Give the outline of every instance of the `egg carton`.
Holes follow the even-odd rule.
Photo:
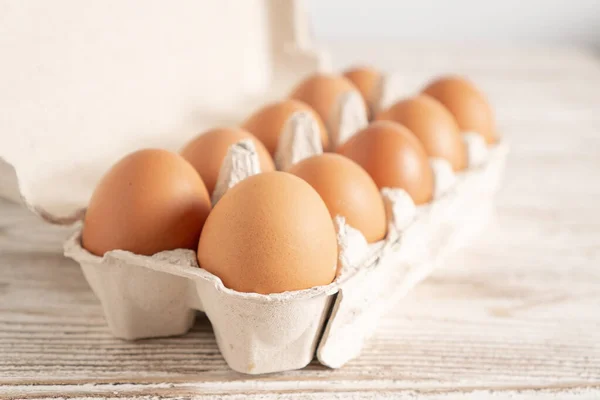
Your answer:
[[[343,217],[335,217],[338,240],[340,273],[332,284],[303,290],[271,294],[242,293],[225,287],[219,278],[199,267],[195,251],[181,249],[144,256],[121,250],[110,251],[100,258],[81,247],[81,230],[64,244],[65,254],[80,263],[85,277],[101,303],[109,328],[114,336],[129,340],[185,334],[193,325],[197,309],[204,312],[211,322],[219,349],[227,363],[233,370],[249,374],[259,374],[304,368],[316,357],[325,366],[337,368],[359,355],[364,344],[373,333],[381,316],[412,288],[431,273],[447,253],[462,245],[481,223],[500,180],[508,145],[500,143],[488,148],[478,134],[464,134],[469,153],[469,169],[455,176],[448,162],[438,159],[431,160],[436,182],[433,202],[416,207],[405,190],[388,188],[382,190],[388,223],[388,234],[384,240],[369,245],[361,233],[346,223]],[[315,122],[308,113],[300,112],[293,115],[285,125],[276,156],[280,165],[289,165],[322,151]],[[224,161],[212,199],[215,203],[230,188],[250,175],[261,171],[252,141],[243,141],[231,147]]]

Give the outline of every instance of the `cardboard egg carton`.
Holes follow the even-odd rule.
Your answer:
[[[248,0],[233,8],[222,2],[199,2],[192,0],[153,4],[151,13],[138,13],[147,3],[136,0],[108,7],[99,2],[90,13],[88,3],[73,2],[48,8],[41,2],[8,7],[1,29],[0,46],[8,52],[3,60],[6,73],[0,76],[0,106],[8,112],[0,113],[0,154],[11,166],[0,164],[0,193],[19,200],[49,223],[70,224],[81,219],[94,187],[107,168],[125,154],[145,146],[175,150],[203,129],[236,122],[259,103],[283,97],[299,79],[315,72],[331,70],[329,56],[311,44],[308,22],[300,1]],[[433,269],[448,252],[468,242],[468,238],[480,225],[500,178],[507,148],[503,142],[486,151],[476,135],[466,135],[470,152],[470,170],[455,177],[444,161],[432,160],[437,183],[435,201],[417,208],[402,190],[384,189],[390,229],[385,240],[368,246],[361,234],[337,218],[341,273],[332,284],[301,291],[267,295],[240,293],[225,288],[219,279],[198,267],[193,250],[173,250],[147,257],[117,250],[98,258],[81,248],[79,231],[65,245],[65,253],[80,263],[85,276],[102,304],[109,327],[115,336],[126,339],[180,335],[191,329],[197,310],[203,310],[212,322],[221,353],[233,370],[254,374],[302,368],[316,356],[322,364],[337,368],[357,355],[382,314]],[[290,119],[283,130],[275,162],[281,170],[305,157],[322,151],[310,116],[299,114]],[[340,144],[367,123],[357,92],[342,94],[325,120],[333,145]],[[258,171],[251,146],[243,143],[235,146],[227,158],[212,201],[216,202],[233,184]],[[375,103],[398,95],[388,90],[388,79],[383,77],[375,94]],[[240,27],[226,38],[212,33],[223,25]],[[33,23],[39,28],[34,32],[23,28]],[[109,68],[97,59],[112,59]],[[41,36],[36,33],[47,30],[56,34]]]
[[[130,340],[153,337],[183,335],[193,326],[196,309],[205,312],[212,324],[220,351],[231,368],[242,373],[257,374],[304,368],[315,356],[323,364],[336,369],[358,355],[367,340],[373,333],[380,317],[413,287],[430,274],[448,252],[459,246],[465,233],[470,230],[472,212],[490,203],[500,177],[507,149],[503,142],[489,149],[478,135],[465,135],[470,157],[470,169],[456,176],[445,160],[431,159],[436,181],[435,198],[430,204],[416,206],[403,189],[382,189],[388,221],[388,234],[384,240],[369,245],[360,232],[347,225],[341,215],[335,218],[339,247],[340,275],[330,284],[305,290],[271,294],[242,293],[226,288],[218,277],[200,268],[194,251],[181,249],[143,256],[120,250],[111,251],[100,257],[91,254],[80,246],[81,233],[77,232],[65,245],[65,254],[80,263],[87,280],[101,302],[111,332],[117,337]],[[301,112],[292,116],[284,129],[277,154],[281,163],[286,166],[321,152],[317,128],[306,113]],[[223,164],[213,199],[215,203],[230,188],[247,177],[261,171],[252,141],[243,141],[231,147]]]

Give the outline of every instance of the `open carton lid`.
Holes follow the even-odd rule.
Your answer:
[[[105,171],[122,156],[139,148],[158,147],[176,151],[198,133],[213,126],[234,124],[262,103],[285,95],[293,84],[307,74],[330,69],[326,55],[311,49],[307,20],[299,1],[251,0],[235,3],[235,8],[226,2],[201,2],[186,0],[174,3],[138,0],[126,3],[114,0],[93,4],[84,2],[52,3],[6,3],[1,0],[0,46],[4,53],[0,89],[0,156],[14,167],[18,179],[20,194],[28,207],[53,223],[71,223],[80,218],[97,182]]]

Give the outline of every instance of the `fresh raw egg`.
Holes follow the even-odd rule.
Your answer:
[[[319,115],[327,127],[330,141],[329,148],[334,149],[346,140],[351,134],[365,126],[367,122],[367,107],[360,93],[350,80],[342,76],[327,74],[316,74],[309,77],[302,82],[292,91],[290,98],[302,101],[312,107]]]
[[[354,84],[361,94],[368,108],[368,116],[369,120],[373,119],[376,110],[379,104],[379,98],[381,93],[382,77],[381,73],[373,68],[369,67],[357,67],[346,70],[343,75]]]
[[[211,203],[206,187],[192,166],[178,154],[164,150],[148,149],[132,153],[122,159],[109,170],[100,181],[92,196],[85,216],[82,237],[82,246],[95,255],[101,256],[108,251],[119,249],[143,255],[151,255],[162,251],[182,248],[195,249],[199,237],[211,208]]]
[[[326,206],[316,191],[305,181],[289,173],[275,171],[252,176],[240,182],[226,193],[215,206],[208,218],[198,245],[198,260],[201,267],[219,277],[225,286],[240,292],[251,292],[265,294],[305,289],[331,283],[335,277],[337,265],[337,240],[335,228]]]
[[[320,116],[325,123],[329,121],[334,111],[334,107],[342,94],[352,91],[357,91],[357,88],[353,85],[351,81],[342,76],[330,74],[315,74],[302,81],[291,93],[290,98],[299,100],[311,106]]]
[[[216,128],[208,131],[198,136],[186,145],[181,151],[181,155],[190,162],[205,183],[209,193],[212,193],[216,185],[223,160],[224,160],[231,145],[245,139],[251,139],[255,146],[261,168],[261,172],[273,171],[275,168],[273,160],[266,148],[255,136],[245,130],[238,128]]]
[[[438,157],[446,160],[451,164],[454,171],[460,171],[467,167],[467,149],[456,120],[450,112],[438,101],[428,95],[419,95],[414,97],[400,100],[386,110],[378,114],[376,120],[389,120],[397,122],[408,128],[421,141],[429,157]]]
[[[281,134],[286,123],[294,113],[304,111],[310,113],[317,123],[323,149],[327,150],[329,141],[327,131],[321,117],[308,105],[300,101],[291,99],[288,99],[267,105],[256,112],[247,119],[242,125],[243,128],[250,132],[263,143],[273,157],[277,149],[280,134]]]
[[[359,165],[350,159],[338,154],[326,153],[305,159],[294,165],[288,171],[301,178],[310,184],[319,194],[325,203],[332,218],[338,215],[345,217],[348,224],[362,233],[370,244],[383,239],[386,233],[386,222],[385,207],[377,185],[365,170]]]
[[[489,145],[497,141],[497,133],[492,109],[484,95],[469,81],[460,77],[451,76],[440,78],[430,83],[423,91],[425,93],[435,98],[439,101],[453,114],[457,121],[460,128],[464,132],[472,132],[481,134]]]
[[[365,128],[358,132],[336,151],[353,160],[366,170],[380,189],[385,187],[394,188],[401,188],[406,190],[416,204],[422,204],[430,201],[433,197],[434,185],[434,178],[427,154],[423,146],[412,132],[402,125],[391,121],[375,121]]]

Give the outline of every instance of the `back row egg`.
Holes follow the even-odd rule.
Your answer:
[[[249,139],[253,141],[257,152],[262,173],[275,170],[273,159],[265,147],[257,138],[247,131],[240,128],[215,128],[201,134],[191,141],[181,150],[181,154],[196,170],[206,185],[208,191],[212,194],[217,182],[221,167],[229,149],[234,144],[245,139]]]

